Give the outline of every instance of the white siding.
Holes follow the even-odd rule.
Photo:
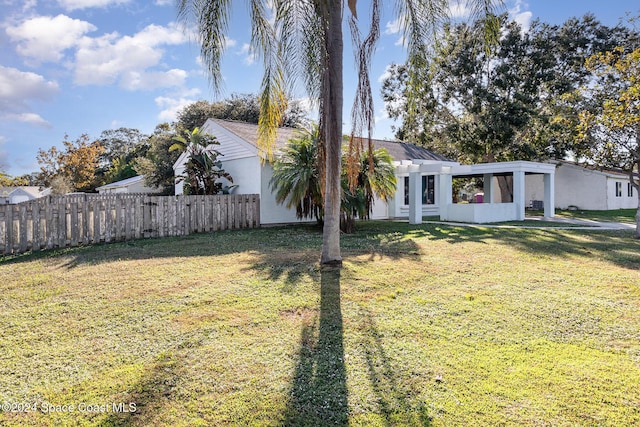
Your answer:
[[[576,206],[580,209],[593,210],[609,210],[607,200],[607,182],[606,175],[601,172],[591,170],[581,167],[564,163],[556,168],[555,175],[555,208],[566,209],[570,206]],[[543,175],[530,175],[526,177],[526,195],[525,201],[528,203],[533,200],[544,200],[544,194]]]
[[[629,180],[622,177],[618,178],[608,177],[607,182],[608,209],[612,210],[619,209],[630,209],[638,207],[638,198],[635,188],[633,191],[633,195],[631,198],[628,194],[628,186]],[[616,183],[620,183],[620,196],[617,196],[616,191]]]
[[[202,133],[208,133],[215,136],[220,145],[215,145],[213,148],[219,152],[225,159],[230,160],[241,159],[251,157],[257,155],[257,149],[231,132],[209,119],[202,128]]]
[[[260,202],[261,210],[261,224],[267,224],[290,223],[316,221],[313,219],[306,219],[302,221],[296,218],[296,214],[295,209],[288,209],[285,205],[277,204],[274,194],[271,190],[269,184],[270,180],[273,175],[273,169],[270,163],[265,163],[261,168],[261,198]]]

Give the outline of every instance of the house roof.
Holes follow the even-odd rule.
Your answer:
[[[375,149],[381,148],[385,148],[393,158],[396,161],[417,159],[443,161],[451,161],[448,159],[421,147],[403,142],[374,139],[372,141]],[[254,124],[217,119],[209,119],[216,123],[254,146],[258,146],[258,126]],[[278,128],[275,145],[276,151],[285,147],[289,140],[294,137],[299,131],[293,128]]]
[[[623,178],[628,179],[630,173],[621,169],[605,168],[599,167],[595,165],[584,163],[580,163],[563,160],[553,160],[549,162],[559,166],[564,165],[585,169],[598,173],[600,173],[609,177],[618,179]],[[637,177],[639,176],[638,172],[634,172],[634,176]]]
[[[144,175],[138,175],[140,176],[136,176],[122,180],[118,181],[99,187],[96,188],[96,190],[105,189],[119,188],[128,186],[129,185],[137,183],[144,179]]]
[[[43,195],[40,187],[34,186],[20,186],[16,187],[0,187],[0,196],[7,197],[14,192],[20,190],[30,195],[35,198],[39,198]]]

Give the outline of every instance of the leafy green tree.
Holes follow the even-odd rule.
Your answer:
[[[611,51],[595,54],[587,60],[586,67],[598,78],[597,82],[583,88],[583,92],[588,92],[588,98],[602,100],[598,109],[594,111],[585,110],[580,113],[579,132],[579,139],[588,141],[587,148],[579,153],[602,167],[614,167],[624,169],[629,174],[629,181],[638,197],[638,210],[636,216],[636,228],[635,237],[640,239],[640,65],[640,48],[629,52],[622,46]]]
[[[133,177],[138,175],[136,168],[136,159],[145,156],[149,148],[149,136],[142,133],[137,129],[120,127],[122,128],[104,130],[98,139],[99,143],[105,148],[99,159],[99,167],[96,173],[98,181],[103,185]]]
[[[396,137],[423,145],[464,163],[562,158],[574,147],[576,115],[575,108],[577,100],[573,95],[575,89],[591,77],[583,65],[588,56],[629,37],[629,31],[622,27],[610,28],[602,25],[591,15],[568,21],[561,26],[554,26],[535,21],[528,32],[523,32],[520,26],[503,15],[500,19],[502,36],[497,44],[490,50],[479,49],[478,42],[484,31],[485,24],[479,21],[472,24],[458,24],[445,30],[440,47],[420,65],[419,72],[424,85],[419,89],[419,99],[410,111],[408,85],[409,73],[404,65],[395,65],[390,68],[391,77],[383,82],[383,94],[390,117],[403,120]],[[503,200],[510,200],[511,187],[505,178],[499,181]]]
[[[162,189],[162,194],[169,195],[173,195],[175,191],[175,180],[173,166],[182,152],[178,150],[169,151],[169,148],[175,144],[174,137],[178,135],[174,128],[168,123],[163,123],[156,126],[155,130],[148,140],[149,148],[144,156],[137,157],[135,160],[135,170],[145,177],[145,184],[149,186]]]
[[[304,131],[290,141],[274,164],[274,173],[269,184],[275,193],[277,202],[296,209],[297,218],[315,218],[321,224],[324,217],[323,200],[321,192],[321,181],[318,151],[319,132],[317,127]],[[365,152],[361,153],[357,159],[357,180],[350,184],[347,171],[348,159],[344,158],[342,162],[341,229],[349,234],[354,231],[356,218],[368,219],[376,196],[386,201],[395,194],[396,186],[395,170],[392,163],[393,159],[385,149],[373,150],[372,156]]]
[[[368,69],[380,31],[381,0],[370,1],[371,19],[370,29],[364,39],[360,33],[356,0],[348,0],[349,15],[345,14],[343,1],[305,0],[249,0],[248,7],[252,29],[251,48],[263,61],[264,69],[260,98],[259,134],[261,143],[268,153],[272,153],[277,128],[287,107],[286,92],[297,79],[302,79],[311,98],[318,101],[320,137],[318,151],[320,160],[324,206],[323,242],[321,264],[341,265],[340,244],[341,163],[343,107],[343,17],[348,16],[349,26],[356,51],[356,65],[359,81],[352,111],[353,135],[366,131],[371,135],[374,113]],[[214,87],[220,87],[222,80],[220,64],[226,41],[225,34],[228,29],[232,6],[232,0],[179,0],[180,16],[194,20],[201,42],[201,54],[207,67]],[[408,50],[410,70],[416,66],[446,13],[448,0],[397,0],[395,8]],[[494,0],[475,0],[468,2],[479,15],[491,12]],[[352,139],[348,149],[357,153],[360,147]],[[352,182],[358,177],[352,173],[348,178]],[[419,82],[409,79],[412,86]],[[271,12],[275,18],[272,25]],[[492,33],[497,37],[497,28]]]
[[[214,145],[220,145],[214,136],[203,133],[196,127],[187,137],[177,136],[172,139],[176,142],[168,149],[171,151],[176,151],[186,152],[189,157],[185,166],[185,175],[179,178],[184,180],[185,194],[192,194],[213,195],[228,192],[229,187],[224,181],[233,182],[232,177],[222,169],[222,164],[217,158],[220,153],[211,147]]]
[[[184,107],[178,114],[177,118],[178,126],[184,129],[192,129],[202,126],[208,118],[214,118],[226,120],[232,120],[258,124],[259,121],[260,109],[259,97],[252,94],[232,94],[230,98],[224,100],[211,103],[204,100],[200,100]],[[302,128],[307,122],[307,112],[297,100],[287,101],[287,108],[284,113],[281,121],[277,126]]]

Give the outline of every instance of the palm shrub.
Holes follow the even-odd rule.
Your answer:
[[[313,128],[300,131],[297,136],[291,139],[273,165],[274,173],[270,182],[271,189],[275,192],[276,201],[281,204],[285,204],[287,208],[295,208],[297,219],[308,219],[315,218],[320,224],[323,218],[322,200],[318,163],[318,126]]]
[[[393,159],[386,149],[380,148],[370,152],[365,151],[360,153],[358,163],[359,167],[354,186],[349,184],[348,174],[344,166],[342,173],[342,184],[343,194],[341,202],[341,229],[348,234],[354,231],[356,218],[368,219],[373,209],[376,196],[386,203],[395,194],[397,181],[393,164]],[[342,164],[346,166],[349,162],[344,158]]]
[[[198,195],[211,195],[227,193],[230,188],[220,179],[224,178],[229,182],[233,182],[232,176],[222,169],[222,163],[216,158],[221,154],[211,146],[220,144],[215,137],[201,132],[200,128],[196,128],[185,137],[181,136],[177,136],[173,138],[175,142],[169,149],[170,151],[179,150],[187,151],[188,159],[185,169],[185,174],[178,178],[184,181],[184,193]]]
[[[292,139],[273,164],[274,172],[270,182],[271,189],[275,192],[277,202],[295,210],[298,219],[315,219],[322,224],[324,211],[320,170],[318,160],[318,130],[317,126],[312,129],[300,132],[298,136]],[[372,150],[371,157],[367,151],[360,154],[358,160],[358,174],[354,184],[350,185],[346,166],[348,161],[342,160],[341,230],[350,233],[354,231],[356,218],[368,219],[376,196],[386,202],[396,191],[396,180],[392,159],[385,148]]]

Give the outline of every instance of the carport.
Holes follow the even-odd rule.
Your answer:
[[[555,192],[554,183],[555,165],[551,164],[526,161],[515,161],[511,162],[488,163],[471,165],[461,165],[453,163],[444,163],[437,165],[432,162],[425,164],[419,162],[404,166],[409,170],[409,223],[419,225],[422,221],[422,199],[421,176],[426,173],[439,174],[439,216],[442,221],[450,221],[476,223],[485,223],[509,221],[524,221],[527,204],[525,197],[525,180],[527,175],[540,174],[544,176],[544,217],[554,217],[554,196]],[[482,203],[453,203],[452,191],[453,187],[453,178],[482,178],[484,183],[484,195]],[[494,203],[495,186],[493,179],[498,176],[513,176],[513,201],[505,203]]]

